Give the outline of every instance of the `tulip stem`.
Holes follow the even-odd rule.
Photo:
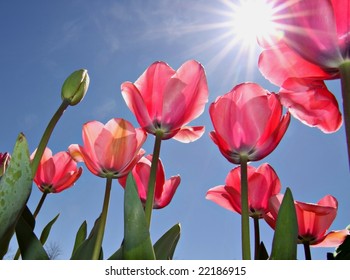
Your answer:
[[[54,128],[66,109],[69,105],[68,101],[63,99],[62,103],[56,112],[53,116],[46,128],[38,146],[33,160],[32,161],[31,167],[32,171],[32,176],[34,177],[36,173],[38,167],[42,156],[44,152]]]
[[[304,248],[305,258],[306,260],[310,260],[312,259],[311,257],[311,253],[310,246],[309,242],[304,242],[303,244]]]
[[[242,245],[242,256],[243,260],[250,260],[251,258],[250,247],[250,236],[249,219],[248,196],[248,188],[247,161],[247,157],[242,155],[240,159],[241,169],[241,223]]]
[[[155,141],[152,158],[150,174],[148,185],[147,197],[145,207],[145,211],[146,221],[147,223],[149,229],[151,224],[151,219],[154,201],[155,192],[156,176],[157,169],[159,160],[160,151],[162,138],[163,138],[163,131],[159,130],[160,131],[156,131],[155,137]]]
[[[48,193],[47,191],[44,191],[38,204],[35,210],[33,216],[35,220],[40,211],[45,200]]]
[[[96,241],[93,252],[92,257],[93,260],[98,260],[100,257],[102,243],[105,229],[106,222],[109,203],[111,190],[112,182],[112,176],[111,178],[110,176],[106,178],[106,187],[103,205],[102,212],[100,218],[99,225],[97,233]]]
[[[348,156],[349,168],[350,166],[350,62],[348,61],[339,66],[340,75],[341,81],[342,92],[343,106],[343,116],[345,124],[346,137],[347,145]]]
[[[254,221],[254,225],[255,243],[255,252],[254,259],[257,260],[259,259],[259,255],[260,241],[260,232],[259,219],[258,217],[254,217],[253,219]]]

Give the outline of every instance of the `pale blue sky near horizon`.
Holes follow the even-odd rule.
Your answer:
[[[175,69],[187,60],[194,59],[202,63],[206,71],[209,88],[209,101],[203,114],[191,124],[196,125],[205,125],[206,131],[202,138],[190,144],[183,144],[171,139],[162,142],[161,155],[167,178],[180,173],[182,181],[170,205],[163,209],[154,211],[151,234],[154,242],[168,229],[176,223],[181,223],[182,233],[174,259],[241,259],[240,228],[240,215],[226,210],[205,199],[206,190],[224,183],[227,173],[236,166],[228,162],[210,139],[209,132],[213,129],[208,110],[210,103],[236,85],[248,81],[258,83],[268,90],[273,91],[279,90],[262,77],[257,67],[258,49],[252,52],[238,43],[231,45],[234,39],[225,23],[230,19],[224,14],[230,8],[219,0],[176,0],[86,1],[80,0],[46,1],[42,0],[28,1],[0,1],[0,88],[1,104],[0,117],[2,125],[0,137],[0,152],[12,151],[18,133],[23,132],[28,140],[30,152],[34,151],[49,120],[61,102],[60,91],[63,82],[68,75],[77,69],[84,68],[88,70],[91,81],[89,89],[83,101],[76,106],[68,108],[55,129],[48,146],[55,153],[65,150],[73,143],[82,144],[81,130],[84,123],[91,120],[97,120],[104,123],[115,117],[125,118],[137,127],[136,119],[127,107],[120,93],[120,85],[125,81],[135,81],[152,62],[160,60],[166,62]],[[332,134],[325,134],[316,128],[309,128],[293,118],[289,127],[281,142],[274,152],[261,161],[250,163],[255,166],[267,162],[273,166],[280,178],[283,192],[290,186],[295,200],[306,202],[316,202],[328,193],[335,196],[339,203],[339,212],[330,230],[344,229],[350,222],[350,187],[344,127]],[[82,163],[84,171],[82,176],[73,187],[59,194],[49,194],[38,217],[36,229],[38,233],[59,212],[60,216],[53,228],[48,243],[56,243],[61,249],[60,259],[69,259],[74,243],[75,234],[82,222],[86,219],[89,231],[102,208],[105,180],[92,175]],[[123,188],[114,180],[103,246],[106,259],[118,249],[123,237]],[[261,220],[262,239],[270,252],[273,231]],[[34,185],[28,205],[33,212],[42,194]],[[341,106],[340,80],[326,82]],[[326,259],[326,252],[333,252],[334,248],[312,248],[313,259]],[[152,153],[154,137],[150,134],[144,146],[147,154]],[[303,248],[298,246],[298,258],[304,259]],[[12,241],[9,254],[14,254],[17,245]]]

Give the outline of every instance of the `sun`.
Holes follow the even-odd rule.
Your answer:
[[[230,5],[232,10],[232,32],[235,37],[235,39],[245,46],[249,46],[256,45],[258,40],[270,40],[275,37],[279,37],[279,32],[276,25],[273,20],[275,11],[273,7],[270,3],[265,0],[241,0],[235,5],[232,1]]]

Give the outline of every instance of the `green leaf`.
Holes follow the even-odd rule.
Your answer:
[[[57,214],[55,218],[50,221],[45,227],[42,232],[40,238],[41,243],[44,245],[47,240],[48,237],[50,233],[52,227],[54,223],[55,223],[59,216],[59,214]]]
[[[72,256],[74,255],[78,247],[86,240],[87,234],[87,223],[88,222],[84,221],[78,230],[77,235],[76,233],[75,243],[73,249]]]
[[[275,260],[296,260],[297,254],[297,249],[298,227],[297,219],[294,202],[291,190],[287,188],[279,210],[278,216],[277,218],[275,232],[273,240],[272,249],[270,259]]]
[[[337,247],[333,255],[335,260],[350,260],[350,235],[348,235],[345,239],[342,244]],[[345,229],[350,230],[350,225]]]
[[[109,260],[123,260],[123,245],[121,245],[121,247],[114,253],[107,259]]]
[[[101,217],[99,217],[95,222],[94,226],[91,231],[88,238],[81,243],[80,246],[75,249],[73,254],[71,258],[73,260],[91,260],[92,258],[94,247],[96,242],[97,232],[98,230]],[[83,236],[84,232],[84,223],[83,223],[78,232],[77,237],[79,234],[79,239],[78,243],[81,242],[81,237]],[[100,259],[104,258],[103,257],[102,252],[102,247],[101,250]]]
[[[151,240],[150,235],[145,216],[144,210],[137,191],[136,185],[131,173],[128,176],[124,196],[124,236],[123,255],[123,259],[132,260],[154,260],[155,256]]]
[[[48,260],[49,258],[43,246],[34,233],[32,227],[25,220],[21,215],[18,221],[16,227],[16,233],[17,239],[21,253],[22,259],[25,260]]]
[[[154,249],[157,261],[158,260],[171,260],[173,257],[173,255],[180,237],[181,229],[181,228],[180,224],[176,224],[163,235],[154,245]]]
[[[9,244],[14,232],[16,224],[23,210],[30,195],[32,187],[32,174],[31,170],[28,146],[25,136],[23,134],[19,134],[11,157],[10,163],[5,173],[0,180],[0,257],[1,260],[6,253]]]

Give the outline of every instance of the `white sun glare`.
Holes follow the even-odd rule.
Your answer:
[[[232,13],[232,23],[233,35],[236,37],[235,40],[239,41],[245,46],[250,47],[256,45],[258,39],[263,39],[267,40],[278,35],[275,23],[273,22],[274,10],[272,6],[265,0],[241,0],[236,4],[231,3]]]

